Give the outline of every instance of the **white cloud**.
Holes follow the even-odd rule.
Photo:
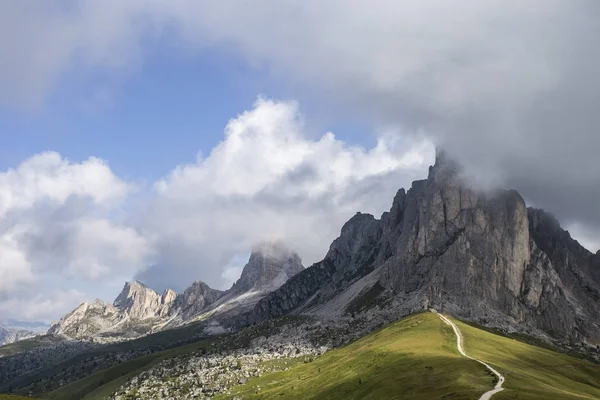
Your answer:
[[[115,176],[105,162],[93,157],[79,163],[70,162],[56,153],[49,152],[32,156],[13,169],[0,173],[0,311],[21,303],[24,310],[14,308],[13,312],[33,313],[25,310],[32,298],[44,300],[42,306],[49,309],[54,297],[59,296],[56,307],[61,308],[69,300],[60,294],[48,299],[50,289],[68,286],[70,282],[85,286],[85,281],[108,282],[116,278],[128,279],[138,270],[146,266],[152,251],[147,240],[134,229],[115,219],[115,215],[126,199],[131,186]],[[90,292],[103,292],[98,287]]]
[[[251,65],[264,70],[324,103],[333,103],[347,115],[359,115],[376,125],[385,124],[408,127],[408,132],[422,131],[462,160],[475,179],[517,189],[567,223],[590,220],[600,232],[600,185],[596,149],[600,147],[600,135],[596,134],[600,120],[595,105],[600,102],[600,83],[596,76],[600,66],[595,38],[600,35],[596,17],[600,4],[597,0],[498,0],[476,1],[419,0],[374,0],[367,5],[359,0],[293,1],[260,0],[251,2],[174,0],[86,1],[69,2],[26,0],[0,3],[0,70],[0,92],[5,103],[39,104],[63,77],[86,73],[110,72],[103,77],[121,76],[134,70],[142,63],[149,37],[164,35],[183,45],[178,48],[193,52],[208,46],[220,46],[245,57]],[[103,92],[108,85],[101,81]]]
[[[407,140],[389,132],[382,133],[372,149],[349,145],[339,140],[330,132],[315,140],[308,138],[304,131],[303,122],[296,103],[259,98],[252,109],[231,120],[225,129],[225,138],[204,158],[199,157],[196,163],[178,166],[166,177],[155,184],[156,197],[143,216],[145,234],[153,239],[158,258],[156,266],[141,274],[139,278],[155,286],[173,285],[178,289],[195,279],[202,279],[211,285],[223,288],[231,282],[234,270],[228,263],[235,254],[248,251],[255,241],[280,239],[287,242],[300,253],[307,265],[322,258],[332,240],[338,235],[343,223],[357,211],[379,214],[390,207],[393,196],[400,187],[409,185],[413,179],[423,176],[433,157],[433,145],[426,140]]]
[[[0,301],[0,315],[6,319],[13,319],[29,321],[38,321],[51,322],[51,319],[58,319],[76,305],[81,303],[87,299],[88,294],[78,290],[71,289],[69,290],[56,290],[45,293],[39,293],[26,297],[22,296],[14,297]]]
[[[396,189],[423,175],[433,156],[433,145],[425,139],[404,139],[392,130],[379,132],[375,145],[370,149],[349,145],[328,132],[315,139],[307,137],[297,103],[259,98],[251,109],[239,115],[227,124],[222,141],[204,158],[199,157],[194,163],[179,166],[153,185],[148,197],[134,207],[128,204],[132,186],[115,175],[103,160],[92,158],[79,162],[71,162],[52,152],[35,155],[0,175],[0,314],[22,314],[24,318],[56,317],[81,301],[81,290],[90,298],[99,297],[109,301],[115,282],[131,279],[134,275],[157,288],[172,286],[180,290],[198,278],[220,288],[228,287],[238,277],[252,245],[261,240],[283,240],[296,249],[307,265],[321,258],[345,221],[357,211],[380,213],[388,208]]]
[[[30,264],[26,256],[20,248],[18,244],[10,234],[4,234],[0,239],[0,293],[9,293],[18,291],[23,284],[29,284],[35,280]]]
[[[123,200],[129,189],[127,185],[113,174],[108,166],[100,159],[92,157],[81,163],[71,163],[55,152],[47,152],[35,155],[24,161],[15,169],[11,169],[0,174],[0,217],[5,217],[8,212],[30,209],[35,206],[37,202],[48,201],[53,206],[64,204],[70,197],[75,196],[89,199],[96,205],[105,205]]]

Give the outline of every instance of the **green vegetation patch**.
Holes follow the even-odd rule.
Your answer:
[[[118,390],[118,388],[129,380],[142,372],[151,368],[163,360],[176,357],[181,354],[190,353],[208,348],[211,342],[201,341],[187,345],[146,355],[101,371],[74,382],[50,393],[43,397],[51,400],[86,399],[104,399]]]
[[[17,342],[0,347],[0,356],[8,356],[27,350],[35,348],[40,346],[42,344],[38,340],[34,339],[26,339]]]
[[[584,360],[509,338],[491,334],[485,331],[455,320],[463,334],[465,340],[464,347],[468,354],[489,363],[505,376],[506,380],[504,386],[506,390],[493,396],[493,400],[501,400],[514,399],[522,400],[537,399],[568,400],[585,399],[600,399],[600,366]]]
[[[236,387],[230,395],[218,397],[216,399],[229,399],[239,395],[244,399],[412,399],[475,399],[493,386],[493,379],[482,365],[459,355],[456,349],[456,340],[452,330],[433,314],[426,313],[412,316],[367,336],[345,347],[328,352],[311,362],[300,362],[285,371],[272,373],[250,379],[247,384]]]

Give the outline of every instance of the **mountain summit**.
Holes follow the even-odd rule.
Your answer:
[[[377,219],[371,215],[358,213],[346,223],[324,259],[298,274],[257,304],[251,316],[254,321],[299,311],[344,313],[374,302],[392,304],[409,312],[433,306],[468,320],[511,329],[516,328],[569,341],[587,341],[600,344],[600,259],[571,238],[551,215],[541,210],[529,209],[518,192],[511,190],[481,192],[468,187],[462,180],[459,166],[440,151],[427,179],[414,182],[408,192],[401,188],[397,193],[390,210]]]
[[[263,242],[254,246],[248,262],[243,269],[241,276],[236,282],[230,290],[235,293],[239,293],[251,291],[262,291],[267,290],[271,291],[279,287],[283,284],[291,277],[302,271],[304,268],[297,253],[293,251],[281,242]]]

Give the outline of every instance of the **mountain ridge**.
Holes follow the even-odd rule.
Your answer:
[[[137,280],[125,283],[123,288],[112,304],[97,299],[90,303],[86,301],[64,316],[48,330],[48,334],[65,336],[78,339],[87,338],[104,341],[123,340],[131,339],[161,330],[172,328],[197,321],[206,317],[222,314],[234,315],[248,310],[262,297],[281,286],[287,279],[304,269],[299,255],[280,242],[263,242],[254,246],[248,262],[244,267],[240,277],[228,291],[222,291],[210,288],[206,283],[198,280],[194,282],[180,294],[167,288],[162,295]]]
[[[427,179],[415,181],[409,190],[400,189],[394,198],[391,209],[378,219],[371,215],[358,213],[346,223],[324,259],[294,277],[260,301],[241,323],[252,323],[291,313],[307,313],[325,306],[353,286],[356,295],[346,297],[348,302],[360,298],[376,285],[380,287],[378,296],[412,312],[434,305],[451,311],[454,315],[479,323],[512,329],[520,328],[538,335],[548,335],[566,341],[588,341],[593,344],[600,343],[600,295],[600,258],[585,249],[568,234],[549,213],[528,208],[520,194],[514,190],[477,191],[462,183],[460,166],[439,151],[434,166],[430,167]],[[356,287],[362,280],[366,281],[364,287]]]

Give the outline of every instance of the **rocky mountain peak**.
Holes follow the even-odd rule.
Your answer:
[[[99,299],[95,299],[89,306],[90,309],[101,309],[105,308],[106,304],[101,300]]]
[[[586,250],[565,231],[554,217],[542,210],[528,209],[521,195],[513,190],[482,191],[472,187],[462,179],[461,167],[444,152],[440,150],[426,180],[414,181],[409,191],[398,190],[391,208],[378,220],[367,214],[358,213],[346,223],[324,259],[302,272],[259,302],[253,311],[252,319],[256,320],[283,315],[294,310],[344,310],[344,302],[359,293],[369,294],[371,288],[399,299],[406,312],[422,309],[424,304],[451,310],[455,315],[482,323],[507,324],[537,329],[568,340],[600,341],[600,259]]]
[[[197,314],[207,306],[215,302],[224,292],[210,288],[206,283],[199,280],[192,283],[189,287],[185,289],[184,293],[177,298],[177,305],[181,310],[182,315],[184,319],[189,318]]]
[[[170,289],[166,289],[163,293],[161,297],[161,304],[168,304],[172,303],[176,300],[177,294],[174,290]]]
[[[173,290],[168,290],[161,296],[149,287],[138,281],[132,281],[125,284],[123,289],[112,304],[129,318],[138,319],[142,319],[153,318],[165,315],[169,313],[170,309],[176,298],[176,294]]]
[[[293,276],[304,269],[298,254],[281,242],[278,241],[274,242],[263,242],[256,245],[253,248],[248,262],[243,269],[241,276],[230,291],[239,292],[273,290],[280,286]]]
[[[147,294],[156,294],[153,290],[147,287],[147,286],[136,280],[131,282],[126,282],[121,292],[114,301],[113,304],[115,307],[120,308],[125,307],[133,301]]]
[[[441,149],[437,149],[436,152],[435,164],[429,168],[429,173],[427,181],[432,182],[441,182],[453,179],[461,172],[462,168],[448,153]]]

